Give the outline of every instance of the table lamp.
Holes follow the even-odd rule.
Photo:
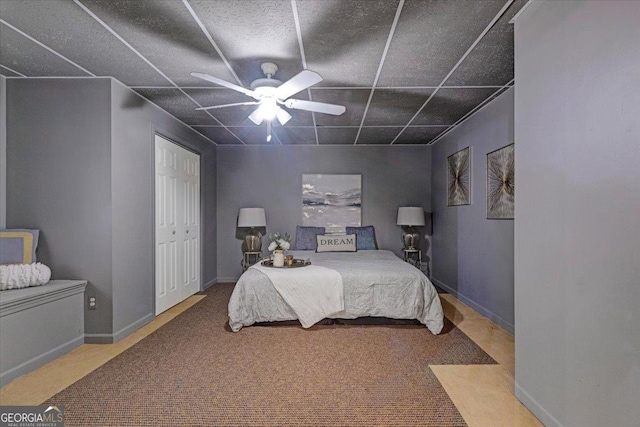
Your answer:
[[[261,252],[261,243],[262,234],[254,228],[259,227],[266,227],[266,217],[264,208],[241,208],[238,217],[238,227],[251,228],[245,233],[244,240],[247,252]]]
[[[418,249],[420,238],[420,234],[415,226],[425,226],[424,212],[422,207],[399,207],[398,210],[397,221],[397,225],[404,226],[403,233],[403,240],[405,249],[415,250]]]

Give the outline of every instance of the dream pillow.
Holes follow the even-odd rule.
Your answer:
[[[356,237],[355,233],[350,235],[319,235],[316,237],[317,241],[317,252],[357,252],[356,243]]]
[[[317,246],[316,235],[323,235],[325,232],[325,227],[305,226],[296,226],[295,250],[316,250]]]
[[[0,264],[30,264],[36,262],[36,251],[38,243],[39,234],[39,230],[23,229],[6,229],[0,231]]]
[[[356,241],[357,245],[357,250],[377,250],[378,248],[375,235],[375,229],[373,225],[368,226],[358,227],[346,227],[346,234],[355,234],[357,237]]]

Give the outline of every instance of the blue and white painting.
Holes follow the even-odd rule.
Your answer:
[[[320,226],[325,227],[326,233],[344,233],[347,226],[361,226],[361,206],[362,202],[361,181],[361,175],[357,174],[303,174],[302,181],[302,213],[304,226]]]

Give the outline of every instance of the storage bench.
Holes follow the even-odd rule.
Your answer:
[[[18,377],[40,367],[84,343],[84,293],[87,282],[80,280],[53,280],[41,286],[0,291],[0,387]]]

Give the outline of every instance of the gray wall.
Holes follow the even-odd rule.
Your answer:
[[[6,78],[0,74],[0,228],[4,228],[6,223]]]
[[[39,259],[52,268],[53,278],[89,280],[87,292],[98,297],[97,310],[85,312],[85,332],[89,342],[107,342],[118,340],[153,318],[154,290],[153,278],[154,192],[153,160],[154,133],[158,132],[201,154],[202,168],[202,195],[203,263],[203,285],[213,283],[216,277],[215,214],[215,146],[179,121],[110,78],[91,79],[7,79],[7,155],[8,159],[7,190],[8,203],[7,222],[8,227],[34,227],[42,231],[38,252]]]
[[[564,1],[535,3],[516,20],[515,36],[516,82],[515,102],[517,209],[515,228],[516,395],[548,426],[637,426],[640,419],[640,140],[640,91],[637,86],[640,72],[640,1]]]
[[[154,134],[158,133],[201,155],[201,171],[202,265],[202,284],[204,288],[214,283],[216,276],[216,235],[215,206],[216,200],[215,145],[117,81],[112,79],[112,102],[111,106],[112,124],[111,177],[112,187],[113,245],[112,249],[113,269],[113,329],[117,339],[138,328],[137,323],[153,312],[155,297],[154,282],[154,196],[155,188],[154,165]]]
[[[433,145],[432,156],[433,258],[432,280],[435,284],[445,289],[510,332],[514,331],[514,220],[486,220],[486,154],[514,142],[514,89],[509,89]],[[465,147],[471,147],[471,205],[447,207],[447,157]]]
[[[108,334],[112,332],[112,270],[111,237],[112,231],[110,166],[111,168],[110,79],[12,79],[7,79],[7,228],[36,228],[41,230],[37,254],[38,260],[52,268],[52,279],[88,279],[87,292],[91,292],[98,297],[98,308],[85,314],[85,333]]]
[[[363,207],[362,212],[362,225],[375,225],[379,248],[392,250],[401,256],[402,252],[401,229],[396,225],[397,207],[402,206],[421,206],[430,213],[431,163],[431,149],[425,146],[407,146],[361,147],[351,145],[347,146],[218,146],[218,281],[235,281],[241,274],[241,240],[236,239],[236,221],[240,207],[265,207],[267,219],[267,233],[288,232],[295,238],[295,226],[302,224],[301,197],[301,176],[306,173],[347,174],[362,174]],[[422,249],[429,255],[429,242],[423,238]],[[263,238],[263,251],[266,255],[267,238]]]

